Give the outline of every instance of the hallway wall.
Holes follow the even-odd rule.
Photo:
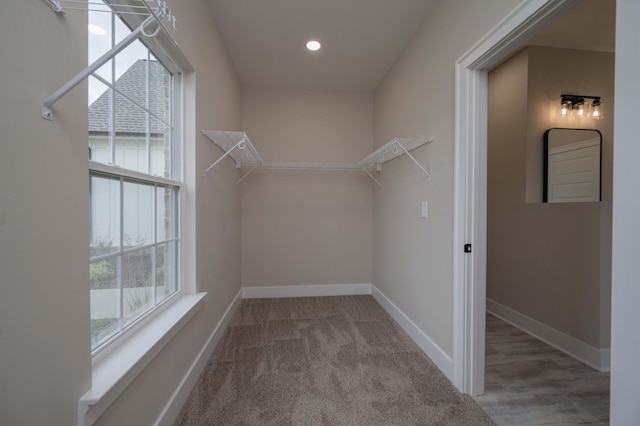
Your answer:
[[[613,54],[532,46],[523,50],[489,73],[487,298],[599,349],[608,348],[610,336],[610,224],[613,138]],[[542,203],[543,133],[551,127],[595,128],[601,131],[603,139],[602,160],[602,203]],[[556,118],[561,93],[600,94],[607,111],[603,119],[565,120]]]

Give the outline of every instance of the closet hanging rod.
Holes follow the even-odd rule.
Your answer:
[[[320,171],[361,171],[362,167],[356,164],[344,163],[304,163],[282,162],[265,162],[261,165],[263,169],[278,170],[297,170]]]

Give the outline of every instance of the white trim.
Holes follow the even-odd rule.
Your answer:
[[[453,276],[453,335],[454,385],[463,392],[473,395],[481,394],[484,390],[484,336],[486,277],[486,186],[487,166],[486,162],[487,88],[487,70],[521,47],[525,40],[565,10],[577,3],[577,0],[525,0],[457,61],[455,67],[455,146],[454,183]],[[462,252],[465,243],[472,243],[474,250],[470,255]]]
[[[610,369],[610,349],[598,349],[588,344],[536,320],[514,310],[506,306],[487,298],[487,311],[493,315],[507,322],[517,328],[527,333],[599,371],[607,373]]]
[[[128,169],[114,165],[97,162],[98,161],[89,160],[89,171],[92,172],[105,173],[113,176],[129,178],[133,179],[137,181],[154,182],[179,188],[182,188],[184,182],[165,178],[161,176],[149,174]]]
[[[381,292],[374,286],[372,286],[372,294],[375,299],[385,310],[400,326],[418,346],[434,363],[443,373],[449,380],[453,381],[453,359],[448,355],[432,340],[405,314]]]
[[[257,287],[243,287],[243,299],[262,298],[281,298],[304,297],[334,296],[349,295],[362,295],[371,294],[371,290],[372,284],[329,284],[325,285],[307,285],[285,286]]]
[[[154,425],[156,426],[173,425],[196,383],[219,341],[226,329],[229,322],[234,314],[242,299],[242,288],[237,294],[218,323],[214,330],[202,348],[158,417]]]
[[[141,327],[128,337],[114,350],[94,365],[92,373],[92,388],[78,400],[78,426],[92,425],[111,404],[144,369],[200,308],[203,299],[208,293],[199,293],[194,295],[185,295],[173,303],[152,321]]]

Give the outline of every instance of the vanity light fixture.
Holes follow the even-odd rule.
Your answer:
[[[571,117],[584,118],[589,117],[597,120],[598,119],[602,118],[601,103],[600,96],[574,95],[565,94],[561,94],[560,115],[562,118],[567,117]],[[585,99],[593,100],[590,105],[585,103]]]

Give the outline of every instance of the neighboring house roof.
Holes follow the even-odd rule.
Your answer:
[[[115,82],[115,87],[130,98],[143,106],[147,104],[146,96],[147,64],[149,68],[150,83],[149,100],[149,108],[152,113],[168,122],[170,121],[165,115],[165,111],[171,111],[165,104],[170,102],[170,75],[158,61],[139,59]],[[147,131],[147,119],[145,111],[141,109],[117,93],[115,99],[115,133],[121,135],[145,135]],[[111,101],[110,90],[105,90],[89,107],[89,134],[108,134],[111,129]],[[166,129],[163,123],[151,117],[150,130],[151,135],[165,133]]]

